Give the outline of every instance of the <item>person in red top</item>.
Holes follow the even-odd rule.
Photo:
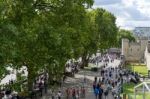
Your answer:
[[[76,91],[74,87],[72,90],[72,98],[75,99],[76,99]]]

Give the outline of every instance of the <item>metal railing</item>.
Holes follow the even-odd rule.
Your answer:
[[[134,99],[136,99],[137,93],[142,94],[142,98],[140,99],[148,99],[146,97],[146,93],[150,93],[150,81],[145,81],[141,83],[134,87]],[[138,91],[139,91],[139,92],[138,93]]]

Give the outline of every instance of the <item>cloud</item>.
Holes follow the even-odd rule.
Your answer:
[[[130,20],[143,21],[150,20],[150,16],[149,18],[148,16],[144,14],[139,10],[133,6],[132,7],[124,8],[126,13],[129,13],[127,14],[131,17],[126,18]]]
[[[101,7],[109,11],[114,14],[117,18],[117,22],[116,22],[119,27],[126,28],[133,28],[139,26],[150,26],[150,0],[95,0],[95,4],[94,4],[93,8],[96,8]]]
[[[120,0],[95,0],[95,5],[108,5],[112,4],[119,3],[122,1]]]

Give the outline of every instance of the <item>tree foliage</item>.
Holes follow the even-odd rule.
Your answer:
[[[118,45],[119,48],[121,45],[123,37],[124,38],[129,39],[130,43],[131,41],[135,41],[135,37],[134,37],[132,32],[128,30],[122,29],[121,28],[118,32],[118,37],[117,35],[118,42],[117,46]]]
[[[115,16],[109,12],[103,9],[98,8],[98,9],[93,10],[89,11],[87,11],[87,20],[83,23],[87,23],[86,24],[84,31],[86,34],[84,36],[85,40],[84,38],[85,43],[84,41],[83,45],[83,49],[82,60],[83,64],[82,65],[83,67],[88,65],[88,62],[89,58],[92,54],[96,54],[96,53],[99,49],[101,52],[106,49],[110,47],[115,46],[117,39],[117,29],[118,31],[116,24],[115,25],[116,20]]]
[[[44,71],[48,72],[51,80],[56,78],[59,80],[62,76],[66,62],[69,59],[82,57],[83,66],[87,65],[89,57],[93,54],[97,52],[97,50],[102,50],[114,46],[116,42],[117,28],[115,22],[116,19],[114,15],[107,11],[103,9],[89,9],[93,4],[93,0],[4,0],[0,0],[0,41],[1,39],[0,46],[0,63],[2,66],[11,62],[15,68],[19,68],[23,65],[26,65],[28,70],[28,86],[29,90],[32,90],[32,84],[36,76],[40,71]]]

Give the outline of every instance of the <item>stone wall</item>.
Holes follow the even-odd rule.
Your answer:
[[[144,39],[140,39],[135,42],[129,42],[129,40],[127,39],[122,39],[122,55],[124,55],[127,62],[128,61],[137,62],[141,62],[142,61],[143,63],[144,59],[144,55],[145,49],[147,45],[148,40],[146,38]]]

